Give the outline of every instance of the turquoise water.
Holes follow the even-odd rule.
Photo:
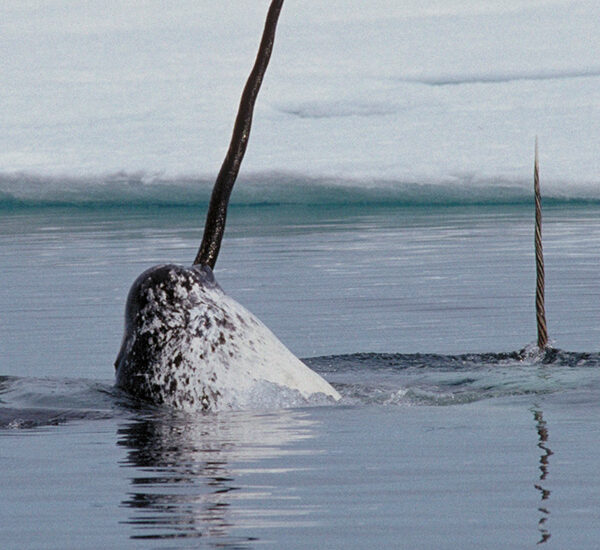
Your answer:
[[[541,543],[548,548],[596,548],[600,481],[597,475],[600,317],[597,310],[600,227],[597,204],[554,203],[544,209],[548,325],[557,352],[540,357],[525,347],[535,340],[532,209],[524,204],[453,206],[270,205],[233,207],[216,275],[223,288],[261,318],[294,352],[334,384],[344,397],[338,405],[287,403],[287,409],[273,409],[268,397],[253,410],[191,416],[141,407],[112,388],[113,362],[120,343],[124,302],[130,284],[145,267],[167,261],[190,263],[199,244],[203,213],[195,208],[145,206],[136,208],[80,207],[3,208],[0,217],[2,284],[0,290],[0,452],[2,496],[0,538],[1,548],[280,548],[529,548]]]

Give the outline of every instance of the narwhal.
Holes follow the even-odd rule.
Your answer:
[[[253,394],[266,386],[278,390],[296,390],[304,399],[320,393],[336,401],[341,396],[330,384],[295,357],[260,320],[224,292],[216,281],[213,272],[223,237],[229,198],[248,144],[254,106],[272,51],[277,23],[284,0],[273,0],[269,8],[257,58],[243,90],[230,144],[212,192],[202,241],[192,266],[165,264],[152,267],[141,274],[134,282],[127,297],[123,340],[115,365],[117,386],[136,397],[155,404],[163,404],[184,409],[216,410],[251,402]]]

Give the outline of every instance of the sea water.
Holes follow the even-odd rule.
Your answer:
[[[231,210],[226,242],[216,275],[223,287],[267,323],[290,348],[342,392],[341,404],[325,406],[259,395],[254,409],[192,416],[138,406],[113,388],[113,363],[120,342],[124,301],[131,282],[145,267],[163,261],[189,263],[198,242],[199,213],[193,209],[170,208],[124,209],[57,208],[4,210],[2,218],[0,244],[3,264],[1,417],[2,503],[2,545],[7,548],[192,547],[277,547],[524,548],[543,540],[551,548],[596,546],[599,481],[595,457],[598,452],[600,373],[597,267],[600,226],[596,206],[554,206],[546,209],[545,235],[550,333],[556,347],[571,351],[541,355],[522,349],[535,339],[531,208],[523,205],[465,207],[244,207]]]
[[[599,4],[583,0],[483,0],[328,2],[286,0],[271,63],[258,101],[249,149],[232,200],[225,238],[215,274],[223,289],[263,320],[289,348],[341,391],[342,401],[333,405],[266,388],[250,409],[191,415],[143,406],[113,388],[114,362],[121,341],[125,298],[133,280],[150,265],[167,262],[190,263],[198,248],[210,189],[226,147],[239,94],[255,52],[268,2],[180,2],[165,12],[163,3],[45,2],[14,3],[1,8],[0,169],[0,548],[533,548],[597,548],[600,501],[599,450],[600,344],[599,285],[600,193],[597,145],[600,141]],[[542,355],[535,350],[532,166],[534,136],[539,138],[543,197],[548,323],[553,349]]]

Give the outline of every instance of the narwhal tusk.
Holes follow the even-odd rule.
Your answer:
[[[269,8],[261,41],[255,63],[244,88],[241,98],[230,144],[213,189],[209,206],[202,243],[193,264],[207,265],[213,270],[219,252],[224,231],[228,204],[231,192],[238,174],[246,149],[250,133],[254,106],[272,51],[277,23],[282,6],[284,0],[273,0]]]
[[[545,312],[545,292],[544,263],[542,241],[542,220],[541,201],[539,181],[538,143],[536,137],[535,148],[534,173],[535,224],[535,240],[536,278],[536,314],[538,341],[538,347],[541,351],[546,348],[548,343],[548,336]]]

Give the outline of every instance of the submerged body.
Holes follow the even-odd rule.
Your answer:
[[[305,398],[320,392],[337,400],[341,396],[326,381],[296,358],[259,319],[222,291],[208,266],[186,267],[169,264],[154,267],[142,273],[134,283],[128,295],[125,316],[125,335],[115,364],[117,385],[137,397],[158,404],[166,404],[177,408],[213,410],[249,404],[254,391],[262,384],[269,383],[296,391]]]

